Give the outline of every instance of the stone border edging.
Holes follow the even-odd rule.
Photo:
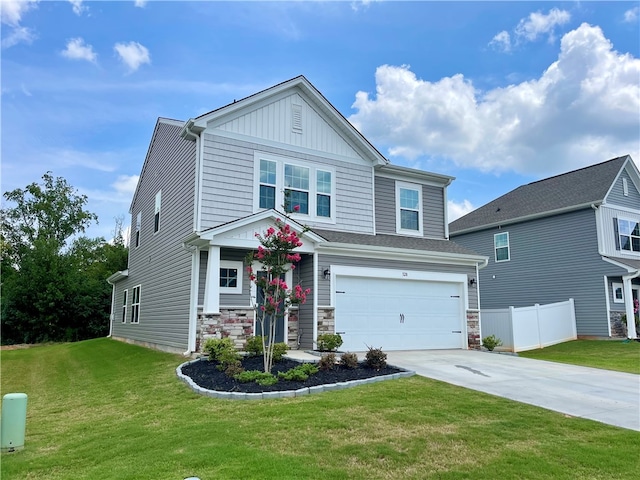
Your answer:
[[[183,363],[176,368],[177,377],[189,386],[194,392],[204,396],[223,399],[234,400],[258,400],[280,398],[289,398],[321,393],[328,391],[339,390],[382,381],[408,377],[415,375],[414,371],[405,370],[400,367],[389,365],[389,366],[403,370],[395,374],[371,377],[369,378],[302,388],[297,390],[275,391],[256,393],[234,392],[210,390],[203,388],[198,385],[189,377],[182,373],[182,367],[195,362],[204,361],[200,358]]]

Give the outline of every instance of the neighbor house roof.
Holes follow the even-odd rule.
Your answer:
[[[602,203],[625,162],[631,158],[626,155],[604,162],[521,186],[460,218],[450,224],[449,229],[451,234],[458,234],[481,229],[574,210]]]

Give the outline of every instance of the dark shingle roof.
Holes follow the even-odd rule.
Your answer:
[[[371,235],[315,229],[312,231],[321,236],[331,243],[339,243],[394,248],[415,250],[442,253],[480,256],[479,254],[448,240],[441,240],[418,237],[409,237],[393,235],[385,235],[383,234]]]
[[[504,224],[527,217],[564,210],[583,205],[602,202],[628,156],[625,155],[591,166],[534,182],[519,187],[514,190],[456,220],[449,225],[451,234],[477,229],[484,226]]]

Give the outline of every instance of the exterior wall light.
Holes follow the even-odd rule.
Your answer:
[[[323,272],[323,276],[325,280],[329,280],[331,276],[331,273],[329,268],[325,268]]]
[[[477,280],[474,278],[470,278],[468,282],[468,285],[471,287],[475,287],[477,284]]]

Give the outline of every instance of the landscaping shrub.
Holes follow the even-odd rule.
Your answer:
[[[235,378],[236,375],[240,374],[245,371],[244,370],[240,361],[238,361],[227,365],[225,370],[225,374],[229,377]]]
[[[320,359],[318,363],[318,368],[324,371],[331,370],[335,368],[336,360],[336,355],[333,353],[324,354]]]
[[[503,345],[501,339],[495,336],[496,335],[491,335],[486,337],[482,339],[482,345],[490,351],[493,351],[495,347]]]
[[[386,360],[387,358],[387,354],[383,352],[381,348],[368,347],[368,351],[365,357],[365,362],[368,367],[377,371],[387,366]]]
[[[278,362],[276,361],[280,361],[288,349],[288,345],[283,342],[279,342],[281,343],[277,343],[273,344],[273,361]]]
[[[251,336],[247,338],[245,346],[245,350],[249,355],[254,356],[263,355],[263,338],[265,337],[259,336]]]
[[[318,372],[318,367],[311,363],[304,363],[285,372],[278,372],[278,378],[285,380],[292,381],[304,381],[308,379],[312,375]]]
[[[220,356],[226,354],[223,352],[235,351],[235,346],[232,340],[229,338],[217,339],[219,338],[208,338],[203,347],[203,351],[208,357],[210,361],[220,361]]]
[[[345,367],[350,369],[354,369],[358,367],[359,365],[358,358],[357,354],[348,352],[343,354],[342,354],[340,358],[340,364]]]
[[[318,335],[317,342],[317,347],[319,351],[335,351],[343,344],[343,340],[339,334],[322,334]]]
[[[270,377],[274,377],[275,378],[272,374],[258,370],[252,370],[250,371],[244,371],[234,376],[235,379],[242,383],[246,383],[255,381],[256,383],[260,380],[264,380]]]

